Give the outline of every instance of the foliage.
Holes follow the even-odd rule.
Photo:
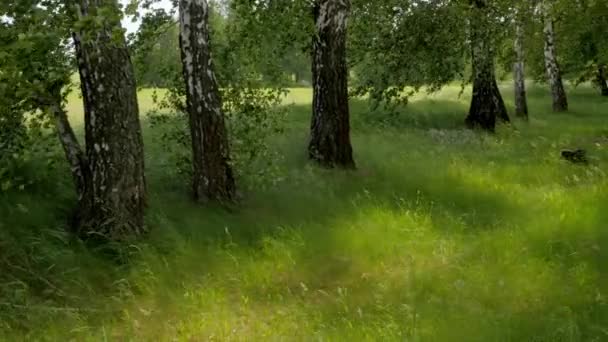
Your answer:
[[[20,186],[23,180],[19,179],[20,167],[24,159],[23,154],[27,146],[28,134],[25,122],[25,116],[23,110],[20,109],[18,104],[14,106],[12,103],[16,98],[10,88],[10,83],[5,80],[0,80],[0,190],[5,191],[15,185]],[[0,75],[3,79],[5,76],[5,70]]]
[[[37,186],[46,181],[47,173],[56,166],[61,159],[61,154],[54,135],[49,133],[48,121],[43,117],[37,116],[25,118],[24,114],[17,113],[12,115],[18,118],[11,122],[10,115],[0,114],[0,159],[0,193],[16,189],[29,191],[33,186]],[[44,164],[39,162],[44,159]]]
[[[283,76],[280,67],[268,63],[271,52],[257,41],[258,36],[248,31],[248,26],[233,16],[223,17],[216,4],[210,16],[211,42],[212,54],[218,80],[229,132],[235,172],[244,179],[246,186],[262,185],[274,182],[279,177],[278,164],[281,156],[270,152],[268,142],[273,136],[282,131],[285,109],[280,106],[285,90],[278,85]],[[157,92],[155,99],[158,108],[149,115],[151,126],[164,126],[161,143],[170,156],[170,163],[176,166],[179,174],[189,174],[191,169],[190,154],[190,141],[185,102],[185,88],[181,72],[181,66],[161,64],[159,73],[155,66],[150,67],[163,79],[163,86],[168,87],[167,91]],[[176,22],[168,19],[163,12],[147,19],[151,21],[135,41],[159,42],[149,37],[172,35],[172,40],[176,29]],[[137,53],[147,55],[143,47]],[[132,46],[142,46],[139,42]]]
[[[287,91],[283,89],[269,89],[249,87],[245,86],[238,88],[227,88],[222,91],[222,96],[224,103],[224,110],[227,115],[227,124],[231,139],[231,146],[234,157],[233,162],[238,174],[245,175],[249,186],[275,184],[282,175],[280,164],[282,157],[279,153],[271,149],[270,140],[278,134],[283,132],[286,113],[286,107],[282,106],[282,100]]]
[[[28,301],[38,295],[48,296],[56,290],[46,276],[52,272],[52,253],[62,254],[60,247],[56,250],[40,248],[45,238],[51,238],[39,230],[57,214],[53,210],[33,227],[27,224],[26,220],[14,221],[16,217],[27,217],[31,208],[45,208],[45,202],[58,201],[60,197],[46,199],[27,204],[19,199],[35,193],[44,197],[45,190],[59,188],[71,188],[62,180],[63,173],[56,167],[61,159],[60,149],[50,126],[51,119],[45,109],[53,102],[62,103],[64,95],[63,91],[69,82],[71,67],[68,49],[64,40],[67,33],[62,8],[56,1],[36,0],[4,1],[0,3],[0,73],[0,215],[0,304],[0,322],[10,321],[16,324],[32,316],[15,308],[29,305]],[[5,324],[0,324],[2,330]]]
[[[578,84],[595,79],[599,66],[608,64],[608,52],[600,47],[607,45],[606,35],[602,33],[608,22],[608,4],[604,1],[583,1],[553,0],[553,16],[554,22],[558,57],[564,77]],[[546,73],[543,54],[544,38],[542,31],[543,23],[539,12],[538,1],[529,3],[524,10],[526,31],[525,45],[528,74],[537,81],[545,81]]]
[[[137,82],[139,87],[156,88],[165,88],[171,85],[171,77],[181,71],[179,48],[179,28],[172,16],[164,10],[157,10],[148,13],[143,16],[140,28],[137,32],[132,34],[129,38],[129,43],[132,59],[136,74]]]
[[[277,163],[282,159],[280,155],[270,150],[268,144],[271,138],[282,130],[285,113],[285,108],[280,106],[285,91],[281,89],[268,89],[242,85],[238,87],[220,89],[223,102],[223,109],[226,116],[231,146],[232,157],[235,171],[242,179],[245,186],[263,186],[273,183],[280,176]],[[151,126],[162,131],[159,142],[169,157],[169,165],[176,168],[178,174],[189,176],[191,171],[191,142],[185,104],[183,83],[178,76],[174,87],[170,89],[163,95],[155,95],[155,102],[158,108],[148,114]]]
[[[49,133],[50,125],[46,110],[50,104],[63,102],[63,89],[68,84],[71,67],[68,50],[64,40],[66,35],[65,20],[60,7],[56,3],[43,0],[29,0],[16,3],[11,2],[0,4],[0,17],[9,18],[0,23],[0,190],[6,190],[10,188],[23,188],[44,178],[44,173],[36,172],[25,172],[33,157],[47,156],[47,167],[57,161],[57,145],[53,144]]]
[[[431,91],[435,91],[455,79],[464,77],[463,73],[466,50],[466,23],[459,5],[450,3],[446,5],[445,1],[405,1],[390,0],[377,3],[364,0],[353,1],[353,10],[350,41],[350,54],[355,76],[355,94],[362,95],[369,94],[372,101],[388,103],[394,100],[405,100],[423,87]]]
[[[577,84],[586,81],[593,80],[600,66],[608,65],[608,51],[604,48],[608,43],[608,38],[603,31],[608,27],[608,4],[604,1],[562,1],[560,4],[557,23],[559,29],[558,33],[560,38],[560,52],[565,70]]]
[[[260,79],[268,86],[283,86],[292,84],[290,78],[294,73],[310,77],[311,70],[310,59],[312,38],[314,33],[314,23],[310,1],[282,1],[262,0],[253,2],[248,0],[232,0],[229,7],[228,24],[228,35],[232,43],[231,45],[243,58],[239,60],[242,66],[260,74]]]
[[[463,75],[464,64],[466,23],[459,2],[448,2],[441,0],[427,1],[407,0],[385,0],[381,1],[353,0],[349,24],[348,51],[349,64],[352,70],[354,95],[369,95],[374,102],[389,102],[394,99],[402,99],[424,87],[433,91]],[[256,38],[247,40],[258,44],[270,60],[281,60],[276,55],[290,56],[294,53],[303,57],[309,55],[314,31],[310,1],[283,2],[235,0],[231,2],[234,16],[249,37]]]
[[[285,91],[281,89],[270,89],[241,86],[237,88],[221,88],[223,108],[226,115],[231,147],[233,165],[236,173],[247,187],[262,186],[274,183],[280,175],[278,166],[281,156],[269,149],[269,142],[272,137],[282,131],[285,114],[285,108],[280,106]],[[178,174],[189,176],[191,171],[191,144],[188,121],[182,96],[178,92],[184,90],[173,88],[163,98],[157,97],[156,102],[160,108],[148,114],[152,128],[162,129],[159,142],[169,157],[169,165],[177,168]]]
[[[213,37],[214,59],[220,83],[235,83],[242,77],[253,78],[265,86],[278,87],[310,82],[310,59],[307,52],[299,42],[292,39],[301,39],[298,28],[292,25],[288,30],[278,28],[279,23],[287,23],[289,19],[288,12],[273,17],[262,9],[252,10],[252,4],[237,0],[229,2],[229,6],[222,6],[221,2],[211,1],[210,29]],[[180,71],[179,29],[172,14],[162,9],[156,9],[143,14],[140,29],[129,37],[139,87],[169,87],[173,81],[173,75]]]

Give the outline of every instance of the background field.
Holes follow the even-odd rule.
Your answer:
[[[187,199],[187,180],[167,172],[166,153],[156,144],[159,133],[144,122],[150,199],[147,221],[152,233],[148,240],[125,251],[132,262],[119,265],[71,240],[62,223],[74,202],[67,171],[48,171],[48,182],[35,192],[6,194],[0,197],[0,229],[21,239],[10,244],[17,257],[27,260],[37,275],[16,271],[15,303],[0,303],[0,339],[37,340],[264,341],[268,340],[489,341],[608,341],[608,101],[589,88],[570,89],[571,112],[564,114],[551,113],[546,88],[532,87],[529,93],[531,121],[501,128],[494,137],[462,129],[470,93],[458,97],[460,87],[450,87],[436,95],[419,95],[397,115],[369,109],[366,102],[353,100],[353,140],[358,170],[353,172],[326,171],[309,165],[305,153],[310,112],[310,89],[294,89],[284,102],[291,105],[286,132],[274,138],[273,148],[285,155],[276,185],[244,193],[244,201],[232,209],[196,206]],[[592,160],[589,166],[575,166],[559,159],[561,148],[586,148]],[[73,96],[68,107],[73,121],[82,123],[81,103]],[[151,110],[150,89],[140,92],[141,111]],[[506,99],[512,99],[510,85],[502,89]],[[31,281],[19,285],[19,274]],[[32,231],[25,241],[23,230]]]

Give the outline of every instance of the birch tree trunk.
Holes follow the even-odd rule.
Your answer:
[[[120,23],[120,11],[116,0],[80,0],[78,10],[78,14],[84,27],[73,34],[83,97],[85,113],[85,130],[87,169],[85,175],[85,187],[80,204],[76,223],[79,234],[86,239],[119,240],[144,233],[144,210],[146,201],[145,192],[143,141],[140,124],[135,80],[133,69]]]
[[[596,76],[596,82],[600,90],[602,96],[608,96],[608,84],[606,78],[606,74],[605,67],[603,66],[599,66],[598,69]]]
[[[547,75],[551,90],[553,102],[553,111],[558,112],[568,111],[568,103],[566,93],[563,84],[561,72],[557,59],[555,40],[554,26],[551,0],[544,0],[542,4],[543,7],[544,33],[545,42],[544,49],[545,64]]]
[[[187,107],[191,132],[193,159],[193,176],[192,185],[194,198],[198,201],[216,200],[221,201],[232,201],[235,197],[236,188],[230,161],[229,143],[218,85],[214,71],[210,48],[209,25],[208,21],[209,7],[206,0],[180,0],[179,4],[180,18],[180,44],[183,68],[183,74],[187,92]]]
[[[69,122],[68,116],[62,105],[62,100],[59,88],[52,95],[52,99],[48,102],[47,109],[54,121],[55,128],[60,142],[63,148],[66,159],[70,165],[70,169],[74,183],[79,202],[83,200],[86,190],[87,178],[91,176],[87,173],[88,167],[86,156],[80,145],[76,136]]]
[[[479,128],[490,132],[494,132],[497,119],[503,122],[510,122],[507,111],[496,81],[494,61],[494,50],[492,46],[492,40],[490,27],[491,23],[488,16],[487,9],[487,4],[482,0],[474,0],[475,7],[472,10],[472,16],[470,22],[472,63],[473,77],[473,87],[471,104],[468,117],[466,119],[466,123],[469,128]]]
[[[521,19],[517,18],[516,21],[516,29],[514,47],[516,58],[514,65],[514,83],[515,105],[516,116],[526,120],[528,120],[528,110],[525,83],[525,58],[523,42],[524,38],[524,31]]]
[[[313,111],[311,127],[311,135],[309,147],[309,157],[321,165],[326,167],[355,168],[350,137],[350,126],[348,94],[348,70],[346,62],[346,51],[347,23],[350,10],[350,0],[315,0],[313,11],[316,29],[316,34],[313,40],[313,63],[312,67],[313,81]]]

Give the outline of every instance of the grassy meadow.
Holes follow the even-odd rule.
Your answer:
[[[48,179],[33,190],[0,194],[0,251],[13,280],[0,286],[6,298],[0,298],[0,341],[540,341],[608,341],[608,100],[589,87],[569,89],[570,113],[553,114],[547,89],[536,85],[529,88],[530,123],[518,121],[491,136],[463,129],[471,91],[459,96],[460,88],[454,85],[435,95],[418,95],[396,115],[370,109],[365,101],[352,100],[353,142],[358,169],[351,172],[320,169],[307,162],[306,152],[311,96],[310,89],[294,89],[284,102],[290,105],[286,132],[273,138],[272,147],[283,155],[280,177],[273,186],[245,191],[242,203],[230,209],[190,203],[186,181],[168,169],[166,152],[156,144],[158,134],[143,120],[149,193],[147,224],[152,232],[146,241],[123,249],[131,261],[119,264],[104,257],[103,251],[90,250],[70,238],[64,223],[74,202],[69,173],[63,169],[47,171],[42,162],[34,169]],[[585,148],[591,159],[589,166],[575,165],[559,159],[562,148]],[[74,122],[82,122],[82,106],[75,95],[68,106]],[[152,108],[150,89],[140,93],[142,113]],[[506,83],[502,93],[512,110],[512,86]]]

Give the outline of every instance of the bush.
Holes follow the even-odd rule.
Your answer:
[[[222,89],[223,108],[226,117],[230,140],[232,161],[235,172],[240,181],[241,185],[247,188],[265,186],[272,184],[280,177],[280,171],[277,162],[281,159],[281,155],[276,151],[272,151],[269,145],[269,140],[273,135],[282,132],[287,110],[281,104],[285,91],[281,89],[267,89],[251,87],[235,87]],[[192,167],[191,158],[191,142],[183,90],[177,87],[168,91],[162,98],[155,96],[154,100],[158,109],[148,114],[151,126],[161,132],[158,138],[163,149],[167,154],[169,164],[176,168],[177,174],[190,176]]]
[[[58,159],[57,148],[53,135],[49,131],[49,122],[41,116],[35,115],[29,115],[14,109],[0,106],[0,193],[15,189],[24,190],[28,187],[43,180],[48,171],[48,167],[53,167]],[[35,162],[40,162],[41,160],[46,168],[43,172],[36,168],[40,166],[32,167]]]

